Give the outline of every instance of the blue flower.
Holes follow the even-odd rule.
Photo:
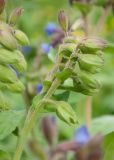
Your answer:
[[[84,125],[81,126],[81,127],[76,130],[75,134],[75,138],[76,142],[80,144],[84,144],[88,142],[90,138],[90,137],[87,127]]]
[[[43,85],[39,83],[39,85],[38,83],[36,87],[37,93],[40,93],[42,91]]]
[[[51,46],[50,44],[46,43],[42,43],[41,46],[42,50],[46,53],[49,53]]]
[[[49,22],[51,23],[48,23],[45,29],[45,32],[48,33],[46,34],[50,36],[51,35],[55,32],[55,30],[57,27],[55,23]]]
[[[25,54],[27,54],[31,52],[32,48],[31,46],[22,46],[22,52]]]

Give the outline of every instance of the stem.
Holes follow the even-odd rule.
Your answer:
[[[107,6],[107,7],[103,9],[102,13],[98,22],[96,26],[94,32],[93,30],[93,35],[96,35],[96,33],[99,34],[102,30],[107,16],[109,12],[110,6]]]
[[[21,133],[19,138],[18,143],[15,154],[13,160],[20,160],[20,159],[24,146],[25,143],[29,133],[33,126],[37,118],[38,112],[39,112],[42,107],[43,109],[45,99],[48,98],[50,98],[56,89],[60,84],[60,80],[55,79],[52,84],[46,95],[44,97],[38,104],[35,108],[30,108],[26,119],[25,122],[24,127]]]
[[[85,114],[86,124],[88,128],[90,127],[91,119],[91,107],[92,109],[91,104],[92,98],[88,96],[86,97],[85,110]]]

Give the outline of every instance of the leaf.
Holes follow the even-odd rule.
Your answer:
[[[0,160],[11,160],[11,159],[10,155],[6,152],[0,149]]]
[[[0,112],[0,140],[4,139],[6,137],[11,133],[13,132],[11,131],[14,131],[17,126],[18,126],[24,115],[24,112],[22,111],[2,111],[4,112]]]
[[[70,77],[72,73],[72,69],[68,68],[67,68],[62,71],[56,74],[56,77],[62,81],[63,81]]]
[[[114,131],[114,116],[106,115],[108,116],[104,116],[97,118],[96,118],[92,121],[90,131],[95,134],[96,133],[100,132],[104,135],[106,135]]]
[[[70,93],[69,91],[63,91],[61,94],[61,92],[56,94],[56,91],[55,94],[53,96],[54,99],[59,101],[63,100],[61,101],[68,101]]]
[[[105,135],[104,142],[104,156],[103,160],[113,160],[114,158],[114,132],[111,133],[106,136]]]

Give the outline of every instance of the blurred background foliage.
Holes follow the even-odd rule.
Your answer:
[[[33,72],[32,68],[34,63],[34,59],[37,54],[39,54],[40,47],[42,42],[51,43],[51,38],[47,36],[44,30],[48,22],[55,22],[58,26],[57,16],[58,12],[61,8],[66,10],[68,14],[71,24],[82,16],[79,10],[70,6],[67,0],[11,0],[7,0],[7,10],[9,14],[12,9],[18,6],[22,6],[24,8],[24,12],[19,21],[18,27],[27,34],[30,40],[31,44],[31,50],[24,54],[28,62],[28,72],[26,76],[26,79],[22,78],[25,83],[28,79],[28,85],[32,96],[37,93],[32,91],[36,89],[36,85],[42,82],[47,72],[53,67],[53,63],[49,57],[49,54],[43,54],[41,59],[40,64],[39,70]],[[89,16],[90,20],[90,35],[100,36],[105,39],[110,43],[110,47],[105,50],[105,65],[102,74],[98,75],[103,85],[99,93],[93,97],[92,102],[92,117],[94,118],[98,117],[102,115],[114,115],[114,45],[113,47],[114,41],[114,14],[111,8],[106,16],[104,24],[102,24],[100,32],[94,32],[96,28],[97,23],[103,11],[102,7],[96,6],[92,8]],[[85,101],[86,96],[81,94],[72,92],[68,100],[71,104],[76,112],[80,120],[80,122],[84,123],[84,119]],[[70,127],[63,122],[58,119],[59,133],[59,139],[66,139],[72,137],[74,132],[74,127]],[[25,103],[22,95],[15,94],[11,94],[7,93],[10,100],[12,104],[13,108],[17,109],[21,108],[25,108]],[[13,150],[16,144],[15,139],[16,139],[12,134],[9,139],[9,136],[5,140],[1,141],[0,147],[7,149],[7,151],[13,152]],[[42,128],[37,126],[35,130],[35,136],[41,144],[46,144],[44,139],[41,133],[39,132],[38,128]],[[74,34],[78,36],[84,36],[83,30],[78,29],[80,30],[76,30]],[[31,154],[27,147],[26,152],[31,160]],[[56,55],[57,48],[51,51]],[[22,158],[24,160],[27,158]],[[102,122],[105,123],[105,120]],[[97,125],[100,122],[98,121]],[[33,87],[31,90],[31,86]]]

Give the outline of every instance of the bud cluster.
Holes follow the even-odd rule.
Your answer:
[[[17,74],[19,73],[23,73],[26,70],[27,66],[26,62],[23,55],[19,49],[21,46],[22,45],[28,45],[29,41],[26,35],[22,31],[15,29],[13,24],[16,22],[20,15],[20,8],[16,8],[15,11],[12,12],[10,18],[9,17],[9,22],[8,24],[4,18],[4,21],[0,19],[0,88],[1,90],[5,90],[7,89],[13,92],[22,92],[22,91],[24,88],[24,86],[18,78]],[[5,1],[0,0],[0,9],[1,7],[0,14],[0,18],[4,11],[4,9]],[[14,23],[12,23],[13,21]]]
[[[56,78],[60,80],[61,81],[61,85],[60,88],[71,90],[82,93],[86,95],[92,95],[99,91],[100,87],[100,85],[99,81],[95,78],[95,74],[100,71],[104,63],[103,54],[103,48],[106,47],[106,43],[102,40],[98,38],[87,38],[79,40],[74,36],[70,35],[64,38],[64,42],[60,45],[58,59],[62,59],[61,60],[58,64],[57,73],[51,72],[48,76],[44,83],[45,86],[51,84],[51,81]],[[70,83],[69,85],[69,81],[70,79]]]

